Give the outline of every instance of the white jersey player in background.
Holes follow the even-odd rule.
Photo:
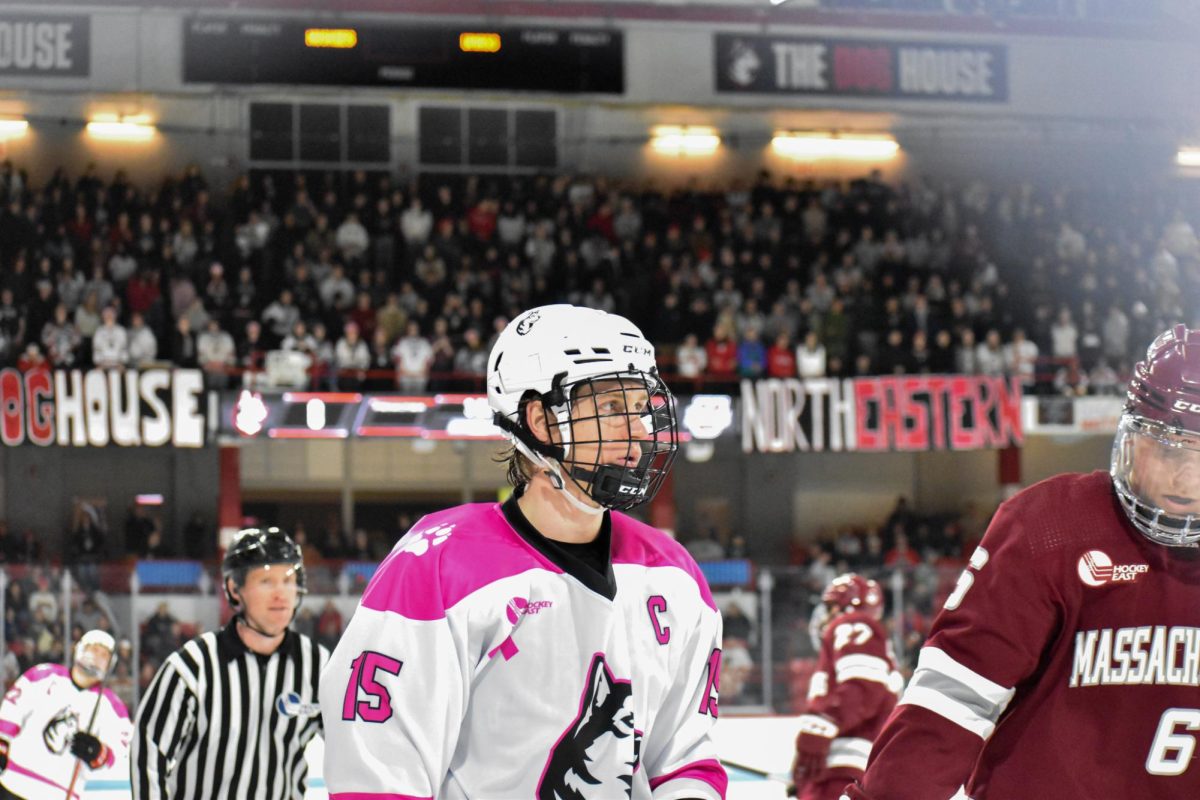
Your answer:
[[[0,800],[40,800],[44,798],[80,799],[89,773],[125,761],[132,729],[127,709],[111,690],[103,688],[103,681],[116,663],[115,641],[106,631],[92,630],[82,636],[75,646],[72,668],[50,663],[37,665],[25,672],[5,695],[0,711]]]
[[[496,421],[513,444],[508,466],[515,493],[507,502],[465,505],[429,515],[398,543],[379,568],[321,678],[320,699],[326,727],[325,774],[331,800],[342,798],[535,798],[545,800],[640,798],[723,798],[728,782],[709,737],[716,715],[722,622],[701,572],[683,548],[667,535],[619,512],[651,500],[666,478],[678,445],[674,400],[658,376],[653,347],[633,324],[621,317],[583,308],[557,304],[525,311],[502,332],[490,354],[487,390]]]

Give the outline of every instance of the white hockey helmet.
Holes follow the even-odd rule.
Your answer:
[[[85,633],[75,644],[73,656],[73,664],[89,677],[100,680],[104,679],[112,670],[115,666],[118,658],[115,639],[108,633],[98,629],[93,629]],[[97,645],[109,651],[110,655],[107,666],[101,666],[87,648],[93,645]]]
[[[638,328],[624,317],[589,308],[561,304],[537,307],[515,317],[500,334],[489,357],[487,392],[495,421],[518,451],[549,472],[557,487],[563,487],[564,474],[600,506],[621,511],[652,500],[666,478],[679,445],[674,399],[658,375],[654,348]],[[551,424],[557,424],[559,442],[542,443],[528,427],[523,410],[527,402],[540,398]],[[584,394],[606,395],[610,402],[595,403],[596,413],[586,417],[572,411],[573,401]],[[619,464],[600,463],[600,444],[627,444],[626,455]],[[597,445],[594,459],[578,460],[579,445]]]

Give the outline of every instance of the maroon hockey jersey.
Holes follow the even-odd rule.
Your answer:
[[[1200,763],[1194,763],[1200,722],[1200,550],[1170,548],[1151,543],[1128,523],[1105,472],[1054,477],[1031,487],[1003,504],[935,623],[910,684],[874,746],[863,784],[846,790],[851,800],[944,800],[963,785],[973,800],[1150,800],[1194,800],[1200,793]]]
[[[824,784],[833,778],[842,778],[842,784],[861,775],[866,766],[872,742],[895,705],[903,682],[891,653],[886,632],[881,623],[868,613],[852,611],[835,616],[824,629],[818,660],[818,667],[810,682],[808,712],[829,717],[839,728],[837,736],[832,740],[824,772],[812,777],[812,782]]]

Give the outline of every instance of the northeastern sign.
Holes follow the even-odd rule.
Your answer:
[[[843,451],[872,452],[1000,448],[1023,444],[1020,380],[997,377],[943,375],[923,375],[849,379],[775,379],[741,382],[743,452]]]
[[[715,33],[716,87],[719,93],[757,93],[986,102],[1005,102],[1008,98],[1006,47],[998,45],[931,43],[741,35]]]
[[[16,446],[27,442],[41,446],[166,446],[196,448],[204,446],[203,375],[199,370],[154,369],[143,371],[58,371],[36,370],[24,373],[10,368],[0,370],[0,438],[5,446]]]

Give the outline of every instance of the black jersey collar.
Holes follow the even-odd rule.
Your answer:
[[[521,510],[517,501],[524,491],[517,489],[508,500],[502,504],[501,509],[506,519],[514,530],[531,546],[590,590],[610,600],[614,600],[616,593],[616,584],[611,562],[611,512],[605,510],[600,530],[595,541],[598,547],[602,547],[605,554],[605,569],[603,575],[555,541],[544,536],[532,525]]]
[[[296,633],[289,628],[284,632],[284,637],[276,651],[268,655],[256,653],[248,648],[239,636],[236,627],[238,618],[235,614],[217,633],[218,653],[223,662],[229,662],[245,657],[248,653],[265,660],[276,654],[286,655],[296,648],[298,639]]]

